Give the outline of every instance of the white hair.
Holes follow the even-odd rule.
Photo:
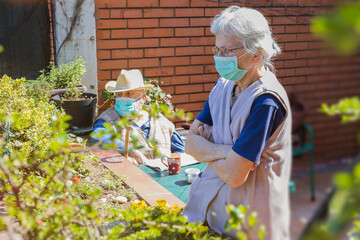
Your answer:
[[[281,53],[280,48],[273,38],[269,25],[266,19],[259,11],[244,7],[234,6],[230,6],[214,17],[211,26],[211,32],[216,35],[221,34],[229,34],[238,38],[243,44],[246,51],[254,54],[258,53],[259,49],[263,49],[263,55],[259,63],[264,65],[274,71],[274,67],[272,63],[272,58]]]

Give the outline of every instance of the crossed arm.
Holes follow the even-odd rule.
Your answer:
[[[252,171],[258,166],[251,161],[241,156],[232,150],[232,145],[222,145],[213,143],[212,138],[211,127],[196,119],[191,126],[187,138],[185,146],[185,152],[195,157],[200,162],[207,162],[212,165],[217,174],[225,183],[234,188],[241,186],[246,180],[250,171]]]

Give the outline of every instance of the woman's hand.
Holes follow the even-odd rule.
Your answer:
[[[203,137],[211,142],[214,142],[212,134],[212,126],[206,125],[208,124],[203,124],[198,127],[198,131],[199,135]]]

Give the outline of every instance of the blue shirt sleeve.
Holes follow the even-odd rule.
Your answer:
[[[101,131],[105,131],[106,133],[107,129],[103,126],[105,122],[106,121],[99,119],[101,120],[96,121],[94,125],[94,128],[93,133],[95,133],[95,134]],[[117,150],[122,151],[125,149],[125,144],[122,140],[118,139],[115,139],[115,143],[117,147]],[[110,134],[103,134],[101,138],[103,144],[107,144],[112,143],[111,136]],[[95,142],[99,141],[99,139],[95,137],[91,137],[90,141]],[[129,146],[129,150],[133,149],[131,148],[133,147]]]
[[[171,139],[171,153],[181,153],[185,152],[185,145],[179,134],[175,131],[174,131],[172,136]]]
[[[259,164],[262,151],[264,148],[267,141],[281,123],[283,120],[286,112],[282,105],[277,98],[270,94],[265,94],[258,97],[254,102],[249,115],[242,131],[239,137],[232,148],[236,153],[249,160],[255,163],[255,164]]]
[[[204,106],[202,110],[196,118],[198,120],[210,126],[214,125],[213,124],[211,115],[209,106],[208,99],[206,100],[208,101],[206,101]]]
[[[210,126],[214,125],[213,124],[210,110],[209,106],[208,99],[207,99],[204,106],[202,110],[196,118],[198,120]],[[218,82],[217,80],[214,85],[215,86]]]

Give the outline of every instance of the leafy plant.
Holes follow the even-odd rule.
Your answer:
[[[157,80],[151,79],[145,79],[145,83],[154,85],[154,87],[146,91],[147,98],[145,104],[150,106],[153,104],[157,105],[158,106],[163,105],[167,106],[170,111],[173,112],[178,110],[176,109],[174,109],[174,107],[170,99],[173,97],[169,94],[166,94],[161,88],[159,85]]]
[[[82,92],[77,88],[81,83],[81,79],[86,71],[85,63],[82,57],[78,56],[75,60],[68,63],[60,65],[59,67],[55,66],[53,62],[50,63],[48,70],[44,70],[40,71],[41,75],[38,77],[38,81],[48,83],[50,88],[53,90],[56,89],[66,89],[64,88],[70,89],[62,96],[67,100],[77,100],[81,96]]]
[[[219,235],[198,223],[188,223],[186,219],[180,216],[182,209],[177,206],[168,206],[165,201],[159,200],[157,206],[153,207],[148,206],[143,202],[133,203],[131,207],[124,211],[114,208],[105,207],[100,212],[93,204],[99,200],[102,188],[89,186],[85,180],[87,173],[82,160],[87,156],[83,151],[89,151],[97,147],[82,149],[69,148],[70,137],[66,130],[68,117],[55,108],[50,102],[48,98],[35,98],[30,94],[24,79],[14,79],[4,76],[0,82],[0,123],[10,123],[10,131],[0,130],[0,179],[1,183],[0,190],[7,214],[0,217],[0,230],[8,230],[9,234],[18,234],[24,239],[144,239],[148,238],[167,239],[222,239]],[[236,222],[244,216],[231,213],[231,218],[232,226],[236,226]],[[119,125],[125,126],[129,124],[128,119],[124,119]],[[117,186],[123,183],[123,178],[115,180]],[[249,221],[255,223],[255,219],[249,218],[241,222]],[[119,137],[118,133],[114,133],[115,137]],[[10,133],[9,143],[6,142]],[[7,99],[3,96],[13,96]],[[152,111],[153,117],[157,113]],[[232,220],[233,215],[237,220]]]
[[[315,16],[312,20],[311,27],[312,32],[316,35],[322,38],[341,54],[350,54],[354,53],[359,45],[360,39],[360,1],[348,1],[342,3],[336,7],[335,11],[331,14],[327,14]]]

